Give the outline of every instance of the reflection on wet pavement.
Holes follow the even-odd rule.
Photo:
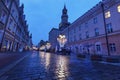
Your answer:
[[[95,62],[91,62],[90,60],[86,59],[77,59],[75,55],[73,54],[70,56],[58,55],[53,53],[37,52],[33,52],[30,56],[20,63],[7,73],[3,76],[7,76],[8,77],[7,80],[120,80],[120,73],[119,69],[120,69],[118,66],[114,66],[110,65],[102,64]]]

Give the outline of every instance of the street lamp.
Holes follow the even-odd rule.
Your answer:
[[[39,49],[43,51],[44,49],[45,51],[45,45],[42,45]]]
[[[64,35],[59,35],[57,39],[57,40],[59,43],[60,47],[59,51],[61,51],[61,50],[64,46],[67,41],[66,36]]]
[[[51,45],[48,41],[45,46],[46,48],[46,50],[50,50],[51,46]]]

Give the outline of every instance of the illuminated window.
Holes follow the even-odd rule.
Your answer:
[[[111,17],[111,15],[110,11],[107,11],[105,14],[105,18],[107,18]]]
[[[116,8],[118,8],[118,12],[120,12],[120,5]]]

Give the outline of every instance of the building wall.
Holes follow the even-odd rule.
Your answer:
[[[28,49],[28,47],[30,47],[32,45],[31,38],[30,34],[28,30],[28,25],[26,20],[25,19],[24,11],[23,8],[24,10],[24,5],[21,5],[20,7],[19,0],[1,0],[0,3],[0,12],[3,14],[0,14],[0,36],[1,34],[0,41],[1,39],[0,44],[1,51],[19,51],[24,49]]]
[[[52,31],[49,32],[49,42],[50,42],[52,46],[51,45],[52,49],[53,49],[57,48],[55,47],[59,45],[58,44],[57,38],[60,33],[59,29],[54,28],[50,30]]]
[[[108,35],[108,40],[110,52],[111,55],[120,55],[120,40],[119,42],[120,34],[120,23],[119,25],[120,19],[120,10],[118,13],[118,5],[120,9],[120,1],[118,0],[103,0],[103,1],[99,3],[83,15],[80,17],[75,21],[66,29],[61,32],[67,36],[68,43],[67,46],[75,53],[84,53],[97,54],[108,55],[106,39],[105,34],[105,27],[106,25],[107,32],[108,30],[107,37]],[[102,2],[104,4],[104,13],[103,11],[103,8],[101,6]],[[103,13],[106,15],[104,16],[103,17]],[[105,20],[105,24],[104,23],[104,18]],[[109,11],[111,12],[108,12]],[[106,18],[107,17],[109,18]]]

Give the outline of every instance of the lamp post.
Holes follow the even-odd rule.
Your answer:
[[[59,51],[63,50],[61,49],[64,48],[64,46],[67,41],[66,36],[62,34],[63,35],[60,34],[57,39],[58,43],[59,41],[59,47],[60,45]]]
[[[45,45],[42,45],[39,49],[43,51],[45,51]]]
[[[49,51],[51,47],[51,45],[48,41],[45,46],[46,46],[46,51]]]

